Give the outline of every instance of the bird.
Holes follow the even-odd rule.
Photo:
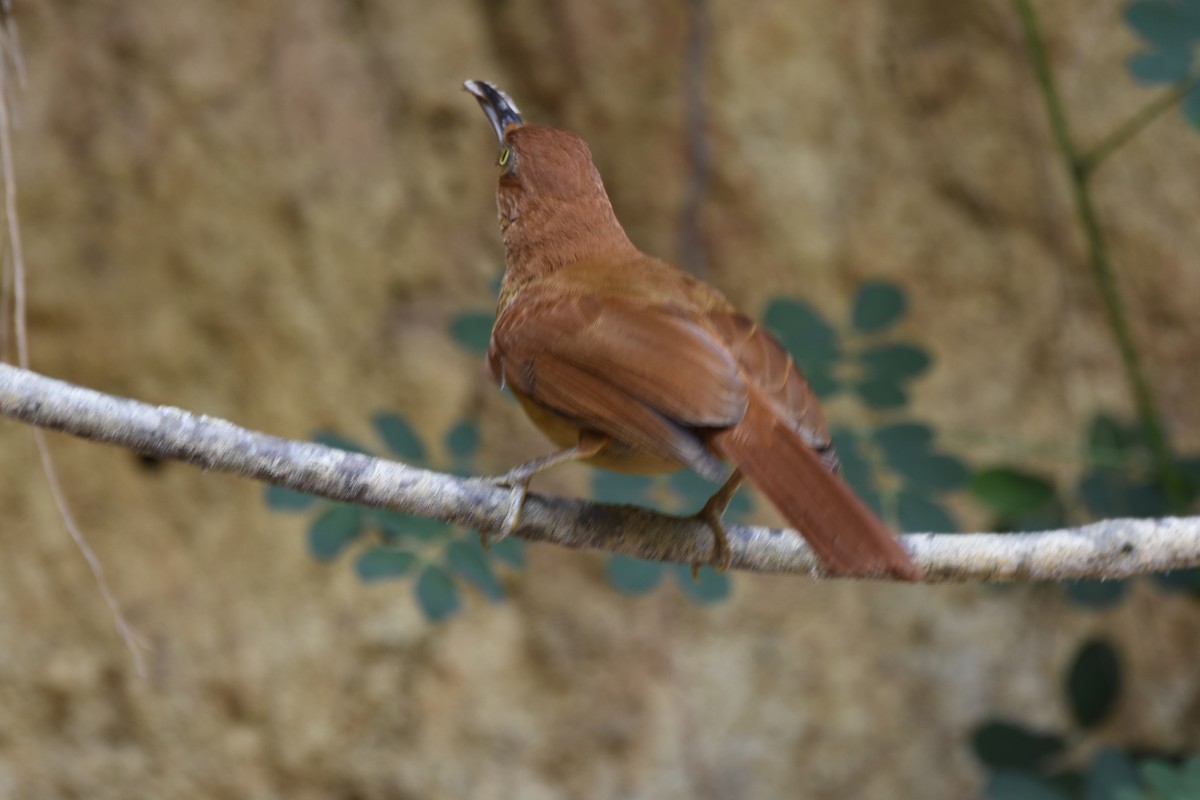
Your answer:
[[[493,479],[514,493],[500,536],[516,528],[531,478],[554,465],[574,461],[629,474],[658,474],[687,468],[722,485],[696,515],[713,529],[712,564],[724,571],[733,563],[723,513],[745,479],[765,495],[809,544],[826,574],[842,577],[884,577],[919,582],[923,574],[904,547],[841,478],[839,462],[817,397],[788,352],[771,334],[733,306],[718,290],[678,267],[643,253],[631,242],[617,218],[587,144],[574,132],[523,120],[516,104],[493,83],[470,79],[463,84],[483,110],[498,140],[496,203],[506,263],[485,362],[488,374],[501,388],[508,387],[530,419],[559,449]]]

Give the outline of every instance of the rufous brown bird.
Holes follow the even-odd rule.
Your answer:
[[[497,201],[506,265],[486,362],[491,379],[510,388],[530,418],[562,450],[515,468],[497,481],[515,492],[502,536],[516,525],[530,478],[552,465],[575,459],[614,471],[650,474],[689,468],[714,481],[724,477],[722,461],[733,462],[732,475],[696,516],[708,522],[714,533],[713,563],[725,569],[731,560],[722,516],[744,478],[766,495],[810,544],[828,573],[845,576],[890,576],[915,582],[922,574],[907,552],[839,477],[839,466],[817,398],[785,349],[768,333],[736,309],[718,291],[680,269],[640,252],[630,241],[616,217],[586,143],[573,132],[523,121],[515,104],[493,84],[472,79],[464,84],[485,112],[499,140]]]

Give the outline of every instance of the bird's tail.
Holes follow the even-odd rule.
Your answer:
[[[886,575],[909,581],[921,581],[922,573],[905,549],[846,484],[825,465],[818,454],[790,427],[758,389],[752,388],[746,413],[741,423],[713,435],[712,444],[722,457],[735,463],[749,481],[772,501],[790,524],[804,536],[826,568],[835,575],[865,577]]]

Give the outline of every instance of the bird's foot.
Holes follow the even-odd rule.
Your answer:
[[[610,442],[608,436],[582,431],[577,445],[532,460],[518,466],[501,476],[479,479],[484,482],[500,488],[509,489],[511,493],[510,507],[498,532],[493,535],[490,540],[501,541],[512,533],[519,523],[531,480],[534,476],[558,464],[592,457]],[[481,540],[485,548],[489,545],[489,537],[486,532],[480,531]]]
[[[713,556],[710,562],[719,572],[726,572],[731,565],[732,557],[729,547],[727,532],[723,522],[725,511],[743,481],[741,470],[735,470],[721,487],[708,500],[705,505],[692,517],[707,524],[713,532],[714,538]],[[692,566],[692,576],[694,582],[698,581],[698,571],[703,564],[695,562]]]
[[[714,535],[713,554],[709,563],[719,572],[724,573],[731,567],[732,556],[728,542],[728,535],[723,522],[723,515],[729,500],[718,495],[710,499],[701,510],[696,513],[693,518],[705,523],[710,527]],[[698,572],[704,563],[692,563],[692,576],[693,582],[698,582]]]
[[[510,491],[509,509],[499,530],[490,534],[485,530],[480,531],[481,543],[486,550],[492,541],[501,542],[514,531],[519,523],[530,483],[537,470],[530,470],[527,465],[521,465],[500,476],[480,479],[486,483]]]

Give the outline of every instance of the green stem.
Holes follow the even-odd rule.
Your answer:
[[[1090,166],[1081,155],[1073,140],[1061,97],[1049,64],[1049,59],[1037,17],[1030,0],[1014,0],[1026,39],[1055,142],[1067,172],[1076,212],[1083,229],[1093,276],[1107,313],[1108,321],[1120,353],[1140,421],[1159,476],[1164,485],[1171,508],[1180,513],[1186,505],[1186,491],[1158,415],[1156,403],[1131,331],[1117,286],[1106,242],[1090,192],[1089,174],[1097,162],[1094,157]],[[1108,152],[1124,143],[1118,139]]]
[[[1196,70],[1167,91],[1163,92],[1124,122],[1086,153],[1082,154],[1078,157],[1079,168],[1088,176],[1110,155],[1125,144],[1144,128],[1164,113],[1177,105],[1181,99],[1200,84],[1200,70]]]

